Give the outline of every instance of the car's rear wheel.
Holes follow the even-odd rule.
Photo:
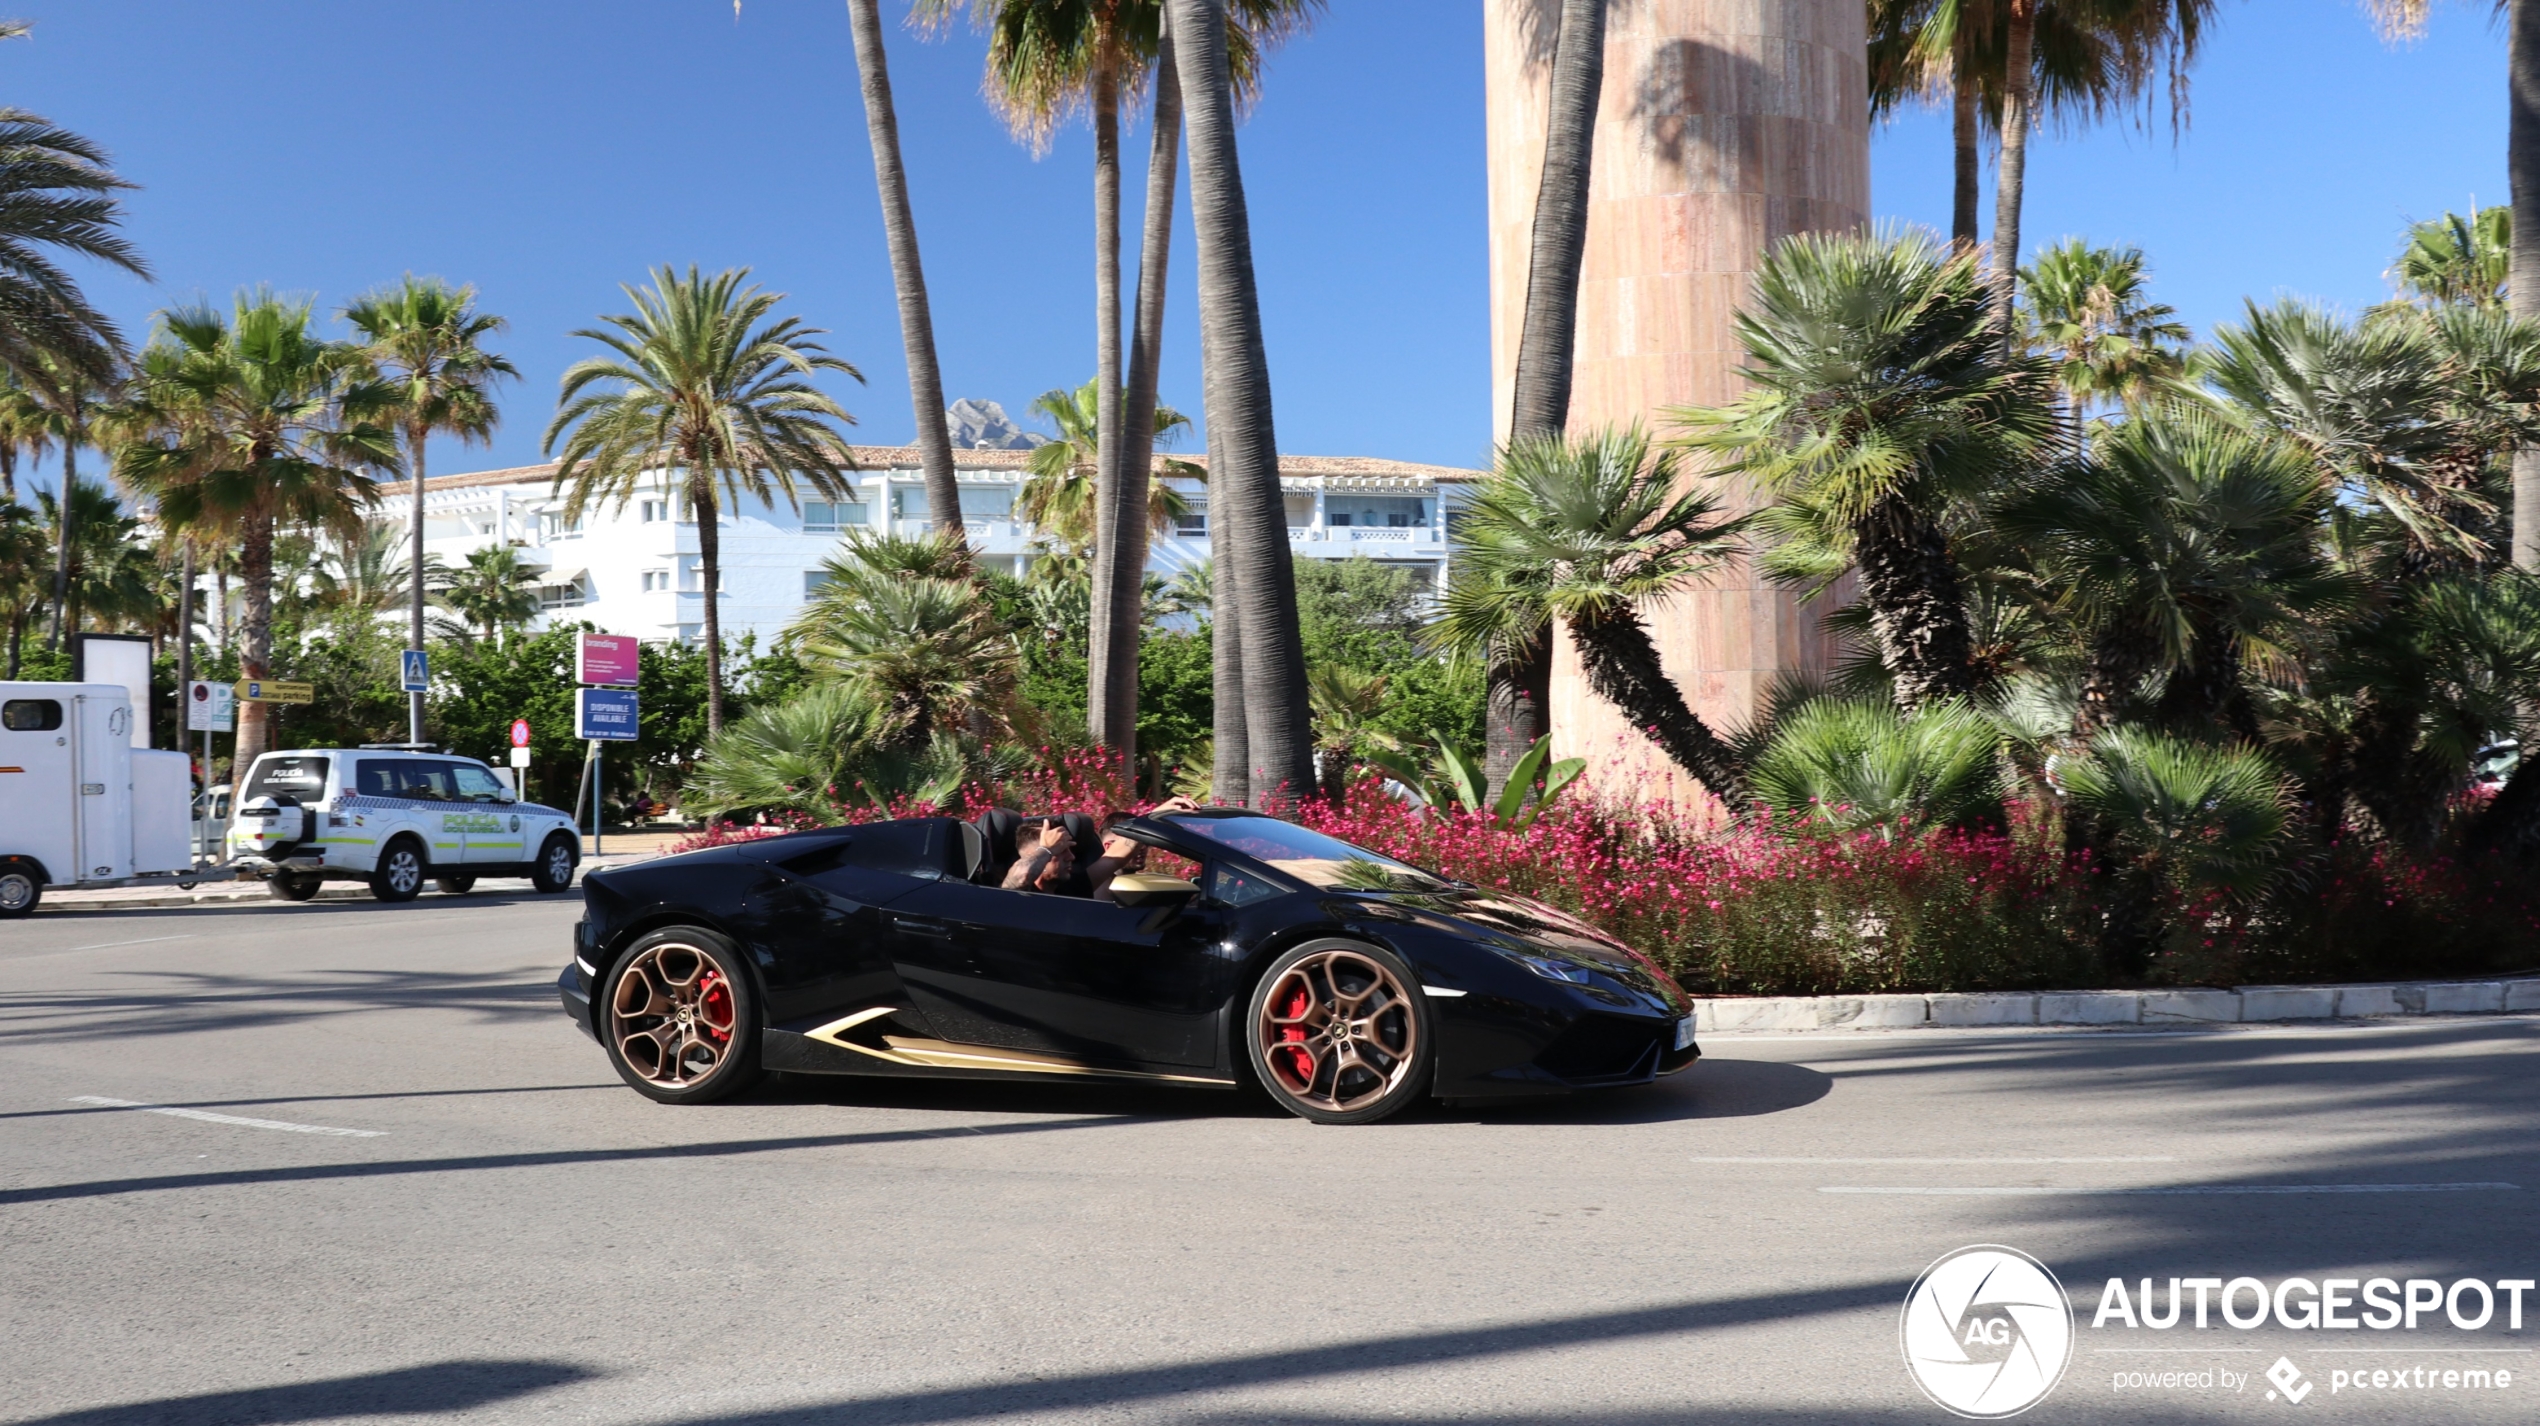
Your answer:
[[[20,860],[0,860],[0,918],[18,918],[31,914],[40,902],[43,882],[33,867]]]
[[[558,833],[550,837],[544,844],[532,868],[531,879],[536,891],[549,894],[559,893],[569,888],[576,863],[575,851],[570,839]]]
[[[399,903],[413,900],[420,892],[430,870],[421,845],[411,838],[401,837],[389,844],[382,852],[370,880],[370,887],[375,898],[383,902]]]
[[[475,874],[442,874],[433,876],[434,885],[445,894],[456,895],[465,894],[472,889],[476,881]]]
[[[1434,1052],[1427,1006],[1410,966],[1387,950],[1355,942],[1321,941],[1294,948],[1276,959],[1254,990],[1247,1019],[1249,1056],[1254,1073],[1274,1101],[1289,1112],[1318,1123],[1361,1124],[1388,1117],[1419,1099],[1429,1083]]]
[[[721,935],[695,927],[670,927],[639,938],[611,970],[600,1004],[606,1008],[604,1042],[621,1077],[640,1093],[662,1103],[703,1103],[737,1094],[761,1078],[757,1008],[736,949]]]
[[[294,902],[305,902],[315,898],[322,885],[322,878],[316,875],[287,873],[274,873],[267,881],[268,895],[274,898]]]

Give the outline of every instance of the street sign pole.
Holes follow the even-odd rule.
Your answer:
[[[604,769],[600,739],[591,739],[589,743],[592,833],[592,853],[595,858],[601,853],[603,831],[602,802],[602,780]]]

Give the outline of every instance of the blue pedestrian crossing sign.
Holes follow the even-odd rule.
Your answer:
[[[402,692],[424,692],[429,690],[429,661],[427,652],[420,650],[407,650],[402,653]]]

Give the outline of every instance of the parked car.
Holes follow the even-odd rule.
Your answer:
[[[1287,1111],[1318,1122],[1363,1124],[1429,1096],[1475,1100],[1647,1083],[1695,1060],[1691,1001],[1650,959],[1555,909],[1463,885],[1281,820],[1238,810],[1203,810],[1067,826],[1084,863],[1101,853],[1104,835],[1126,837],[1164,867],[1116,876],[1111,898],[1001,889],[1017,853],[1015,813],[889,821],[743,842],[587,875],[572,961],[558,982],[563,1005],[633,1090],[666,1104],[720,1100],[768,1071],[961,1078],[1060,1077],[1227,1089],[1256,1083]]]
[[[221,784],[197,793],[193,805],[193,830],[192,845],[199,860],[221,861],[227,856],[226,839],[231,810],[231,784]]]
[[[568,813],[521,801],[487,765],[470,758],[408,750],[320,748],[279,751],[261,755],[240,787],[226,840],[231,863],[244,875],[261,878],[279,900],[307,901],[329,880],[362,881],[384,902],[413,899],[429,879],[447,893],[464,893],[481,877],[527,876],[541,893],[567,890],[582,853],[580,838]]]

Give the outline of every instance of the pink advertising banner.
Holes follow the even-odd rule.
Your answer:
[[[638,682],[639,664],[639,642],[635,637],[590,633],[580,634],[577,655],[577,681],[587,685],[630,685]]]

